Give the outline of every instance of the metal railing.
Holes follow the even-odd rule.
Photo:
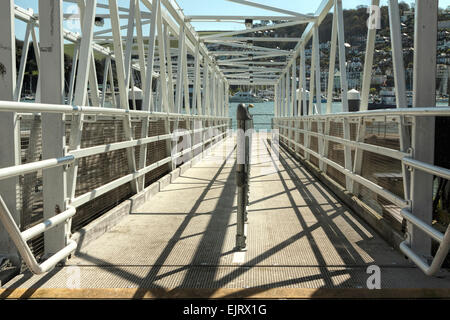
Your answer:
[[[376,122],[386,124],[397,123],[399,131],[403,131],[407,125],[414,129],[417,118],[426,117],[450,116],[450,108],[444,107],[434,108],[413,108],[365,111],[348,113],[326,114],[296,117],[276,117],[273,122],[274,128],[279,130],[280,141],[284,141],[286,147],[293,149],[297,154],[301,149],[304,154],[299,156],[306,160],[315,157],[319,163],[319,169],[334,181],[335,179],[327,173],[326,164],[346,176],[345,188],[353,194],[358,195],[355,185],[356,182],[395,205],[399,208],[400,214],[408,222],[421,230],[440,244],[431,264],[428,263],[411,249],[410,236],[407,231],[405,240],[400,245],[401,251],[409,258],[427,275],[434,275],[440,268],[450,249],[450,225],[444,234],[412,214],[412,205],[415,201],[407,190],[412,190],[414,181],[410,177],[412,171],[417,170],[446,179],[450,179],[450,170],[445,168],[414,159],[414,150],[410,147],[405,150],[397,150],[389,147],[372,144],[365,140],[365,135],[359,136],[362,126]],[[403,196],[394,193],[390,190],[376,182],[370,180],[361,173],[361,167],[356,164],[358,156],[356,154],[365,151],[400,161],[402,168],[402,178],[405,192]],[[344,165],[328,156],[328,145],[330,141],[340,147],[344,154]],[[343,130],[343,137],[330,135],[330,121],[341,123]],[[355,139],[350,138],[350,124],[356,124],[358,133]],[[316,151],[311,148],[311,137],[316,137],[318,146]],[[316,131],[312,130],[312,122],[317,126]],[[397,131],[398,139],[402,139],[402,134]],[[303,133],[303,140],[299,135]],[[356,152],[352,157],[352,150]],[[408,143],[399,143],[404,146]]]
[[[66,258],[76,249],[77,243],[70,239],[70,229],[66,233],[67,245],[42,263],[38,264],[27,242],[31,239],[61,224],[68,222],[76,213],[76,208],[120,186],[138,179],[153,170],[174,161],[187,154],[193,155],[194,151],[207,145],[218,141],[227,135],[230,122],[229,118],[222,117],[140,111],[106,108],[42,104],[35,104],[0,101],[0,112],[17,112],[18,115],[26,113],[40,114],[51,113],[70,115],[94,115],[94,120],[100,116],[113,116],[118,118],[133,117],[135,121],[140,122],[158,119],[180,121],[182,120],[208,122],[209,126],[202,128],[177,130],[175,125],[173,132],[144,138],[133,138],[125,141],[99,145],[91,147],[68,150],[63,157],[42,160],[4,168],[0,168],[0,180],[2,180],[56,167],[65,166],[63,170],[68,171],[68,165],[72,166],[78,161],[83,158],[118,150],[133,148],[140,148],[152,143],[160,141],[178,141],[179,137],[197,134],[202,134],[202,141],[194,145],[190,144],[179,152],[177,148],[169,149],[170,155],[160,160],[140,168],[121,177],[98,187],[88,192],[75,197],[75,193],[68,195],[66,210],[24,231],[20,231],[0,194],[0,220],[13,241],[23,259],[32,272],[38,274],[44,273],[52,269],[57,263]],[[74,175],[74,181],[67,180],[67,184],[76,185],[77,175]],[[69,116],[65,121],[72,121]]]

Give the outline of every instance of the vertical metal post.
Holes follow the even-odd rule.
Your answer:
[[[130,0],[129,3],[128,17],[127,34],[126,49],[124,57],[125,73],[125,85],[128,90],[130,83],[130,79],[132,75],[131,60],[134,38],[134,29],[135,11],[135,7],[136,3],[135,0]]]
[[[142,89],[146,88],[146,72],[145,53],[144,38],[142,28],[142,20],[140,8],[140,0],[133,0],[136,1],[135,8],[135,15],[136,31],[138,47],[139,59],[140,72],[141,80],[141,87]]]
[[[341,87],[341,95],[343,112],[348,112],[348,102],[347,95],[348,89],[346,69],[346,63],[344,32],[344,25],[342,4],[342,0],[336,0],[335,2],[337,17],[337,24],[339,60],[340,77]],[[351,171],[353,170],[351,154],[351,148],[345,144],[344,149],[344,156],[345,168]],[[343,125],[344,133],[344,139],[350,140],[350,126],[347,119],[344,119]],[[350,177],[346,176],[346,188],[349,192],[353,192],[353,185],[352,181]]]
[[[39,0],[39,29],[40,43],[41,99],[42,103],[62,104],[64,97],[64,84],[63,31],[63,0]],[[44,219],[48,219],[65,210],[67,194],[66,171],[64,166],[43,170]],[[64,157],[65,153],[65,116],[61,114],[48,114],[42,113],[42,139],[43,159]],[[44,233],[44,251],[46,256],[50,256],[66,246],[70,230],[70,222],[56,227]]]
[[[183,75],[184,75],[183,79],[184,93],[184,99],[185,111],[186,115],[191,113],[190,109],[189,88],[189,76],[187,64],[187,46],[185,45],[183,49],[183,62],[181,66],[183,70]]]
[[[378,19],[377,12],[370,12],[367,39],[363,73],[363,77],[361,93],[360,111],[364,111],[368,110],[368,103],[370,86],[372,78],[373,57],[374,53],[377,21],[373,19]],[[362,171],[362,164],[364,151],[358,148],[355,152],[354,165],[353,172],[360,175]],[[358,125],[358,131],[356,141],[360,142],[364,142],[366,131],[366,125],[364,121],[360,121]],[[358,184],[353,181],[353,193],[358,196],[359,193]],[[372,8],[378,7],[381,0],[371,0]]]
[[[193,114],[199,114],[198,109],[201,104],[200,84],[200,68],[201,58],[199,50],[199,45],[198,41],[195,45],[194,68],[194,80],[193,89],[192,104],[192,108]]]
[[[150,33],[148,43],[148,51],[146,71],[145,70],[146,79],[142,83],[144,90],[144,98],[142,107],[143,111],[148,111],[152,110],[155,106],[152,106],[153,99],[153,89],[152,91],[154,65],[156,30],[157,13],[159,10],[159,1],[155,1],[153,4],[153,8],[151,18],[150,29]],[[147,144],[143,144],[140,148],[139,159],[139,163],[138,168],[141,169],[146,166],[147,158]],[[144,138],[148,136],[149,122],[148,116],[143,121],[141,133],[141,138]],[[145,176],[143,176],[138,179],[138,186],[139,190],[143,190],[145,187]],[[139,8],[139,4],[135,7]],[[136,17],[139,18],[139,15]],[[142,75],[142,69],[141,72]]]
[[[389,0],[389,14],[390,30],[392,49],[392,56],[394,76],[395,91],[396,95],[397,108],[403,108],[407,107],[406,96],[406,92],[405,77],[403,55],[401,33],[401,29],[399,8],[397,0]]]
[[[296,58],[294,58],[292,65],[292,78],[291,97],[291,114],[290,112],[289,116],[294,116],[295,114],[295,109],[297,100],[296,91],[296,77],[297,79],[296,72]]]
[[[407,108],[405,77],[403,55],[401,33],[400,14],[397,0],[389,0],[389,13],[390,29],[392,48],[392,54],[396,100],[397,108]],[[399,125],[400,145],[401,151],[407,152],[411,145],[411,134],[408,129],[410,129],[404,124],[404,120],[402,117]],[[402,169],[404,192],[405,199],[410,199],[410,171],[402,163]]]
[[[104,68],[103,77],[102,92],[101,107],[104,107],[106,99],[107,86],[109,69],[111,68],[111,57],[109,56],[107,56],[105,60],[105,64]],[[112,88],[114,84],[112,82],[111,86]],[[72,71],[75,67],[73,64]],[[69,99],[70,102],[71,98],[71,96]]]
[[[20,64],[19,71],[17,78],[17,83],[14,94],[14,100],[16,101],[20,101],[21,94],[22,90],[26,64],[28,55],[29,47],[29,41],[32,25],[31,23],[27,23],[27,27],[25,33],[24,43],[23,44]]]
[[[318,114],[322,114],[321,107],[321,83],[320,62],[320,57],[319,38],[319,34],[318,25],[316,25],[314,29],[313,38],[313,43],[315,59],[315,72],[316,102],[316,110]]]
[[[120,26],[120,21],[118,11],[117,0],[110,0],[109,5],[111,20],[111,24],[113,39],[115,59],[120,101],[120,107],[126,110],[129,110],[128,92],[129,88],[129,83],[126,83],[127,79],[126,69],[122,45]],[[134,147],[126,148],[128,167],[130,172],[132,173],[136,172],[136,163]],[[126,139],[130,140],[133,139],[133,134],[131,124],[131,119],[128,114],[123,121],[123,126]],[[139,191],[137,178],[130,183],[133,194]],[[95,13],[95,6],[94,8],[94,15]]]
[[[345,52],[344,25],[342,4],[342,0],[336,0],[335,2],[337,17],[337,22],[338,30],[337,28],[338,38],[339,64],[340,76],[341,92],[341,96],[343,112],[348,112],[348,101],[347,96],[348,88],[346,68],[346,56]]]
[[[36,26],[34,21],[30,23],[34,24],[33,25],[31,32],[33,44],[37,67],[38,67],[38,72],[40,69],[40,50],[39,45],[36,34],[35,26]],[[40,98],[40,86],[41,78],[40,74],[38,74],[38,78],[36,90],[35,102],[38,103],[41,101]]]
[[[185,30],[184,25],[180,25],[180,30],[178,44],[178,52],[177,71],[176,94],[176,102],[175,104],[176,108],[175,113],[181,113],[182,100],[183,96],[183,78],[185,75],[183,72],[183,66],[185,57],[184,53],[185,41]]]
[[[305,59],[306,61],[305,54],[305,50],[304,45],[301,45],[300,50],[300,84],[301,88],[300,92],[301,98],[301,103],[302,105],[300,114],[307,115],[308,115],[306,91],[306,64]]]
[[[438,2],[434,0],[416,0],[415,7],[414,60],[414,88],[413,107],[426,107],[435,106],[436,53],[437,41],[437,18]],[[431,225],[432,219],[432,201],[433,179],[432,175],[423,172],[419,170],[414,170],[412,174],[412,186],[411,190],[412,206],[412,212],[414,216]],[[413,126],[412,139],[412,146],[415,159],[433,164],[434,159],[434,143],[435,121],[434,117],[417,117]],[[431,255],[431,238],[417,228],[410,225],[409,228],[410,233],[411,248],[419,255],[426,259]]]
[[[313,102],[314,98],[315,82],[315,77],[316,53],[315,55],[316,48],[315,44],[316,42],[314,38],[319,33],[315,31],[319,28],[318,27],[316,23],[313,27],[314,32],[313,30],[312,49],[311,59],[310,70],[310,82],[309,103],[309,110],[308,115],[313,115],[314,113],[314,106]]]
[[[88,77],[90,91],[90,95],[92,106],[99,106],[100,102],[98,92],[98,86],[94,54],[92,50],[90,50],[90,55],[89,59],[91,60],[89,68],[89,79]],[[91,3],[87,3],[83,0],[78,0],[78,4],[80,11],[80,22],[82,26],[84,26],[85,16],[85,10],[89,11],[88,15],[95,14],[95,3],[93,7]],[[87,105],[89,104],[85,101],[79,105]],[[88,18],[87,24],[90,23]]]
[[[284,104],[283,116],[286,117],[288,116],[289,104],[289,68],[286,72],[285,77],[285,82],[284,87],[285,91],[284,95],[285,99]]]
[[[328,114],[332,113],[333,90],[334,84],[335,65],[336,57],[337,30],[337,23],[336,4],[334,7],[332,25],[331,43],[330,48],[329,72],[328,77],[328,85],[326,112]]]
[[[74,46],[74,50],[73,55],[71,72],[70,79],[69,87],[67,96],[68,100],[67,105],[71,105],[73,100],[73,96],[75,85],[76,70],[77,70],[79,51],[79,42],[77,42]],[[105,88],[104,86],[103,90],[102,104],[100,105],[104,106],[105,96]],[[105,87],[106,83],[107,72],[105,70],[104,79],[104,85]],[[107,61],[105,68],[106,69],[108,69],[108,63]],[[109,65],[110,63],[110,58],[108,55],[109,61]]]
[[[2,1],[0,15],[0,100],[14,101],[14,92],[16,84],[16,59],[14,9],[14,0]],[[18,119],[16,113],[10,112],[3,112],[0,116],[0,149],[0,168],[16,165],[20,165],[20,128]],[[20,227],[20,215],[18,199],[17,195],[19,191],[19,181],[18,177],[0,180],[0,192],[16,223]],[[11,239],[1,223],[0,226],[0,257],[3,256],[8,259],[16,266],[20,267],[20,257]]]
[[[167,74],[166,71],[166,49],[164,36],[163,31],[163,21],[161,11],[162,11],[161,7],[160,0],[156,0],[159,2],[159,9],[157,12],[157,16],[156,25],[158,37],[158,48],[160,68],[160,82],[159,80],[161,96],[162,101],[161,102],[163,111],[167,113],[167,116],[164,121],[165,131],[166,134],[171,134],[170,121],[168,114],[174,110],[170,110],[171,105],[169,102],[168,85],[166,81]],[[166,143],[167,156],[172,157],[172,147],[171,140],[167,138]],[[172,158],[172,160],[169,165],[169,170],[175,170],[175,163]]]
[[[252,117],[248,111],[244,104],[239,104],[237,108],[236,118],[237,124],[237,136],[236,159],[236,166],[237,198],[237,216],[236,249],[244,249],[246,246],[245,223],[247,219],[247,211],[249,187],[250,161],[250,156],[252,133]]]
[[[88,2],[88,9],[84,11],[82,27],[82,38],[80,43],[78,69],[74,100],[74,105],[84,105],[87,95],[87,87],[90,69],[91,59],[91,48],[93,36],[93,29],[95,16],[94,9],[97,1]],[[70,150],[75,150],[80,148],[83,125],[83,115],[73,115],[71,121],[71,131],[69,144]],[[70,199],[75,198],[75,194],[78,166],[77,160],[69,169],[67,174],[68,186],[67,194]]]
[[[175,109],[175,97],[173,79],[172,57],[171,52],[171,44],[169,36],[169,28],[167,24],[163,23],[165,51],[166,55],[167,67],[167,74],[168,96],[169,110],[174,111]]]
[[[371,81],[373,62],[373,57],[375,44],[376,32],[376,22],[372,19],[378,19],[377,12],[371,12],[369,18],[369,22],[365,56],[363,72],[363,77],[361,93],[361,97],[360,110],[364,111],[368,110],[368,103],[369,93]],[[378,7],[381,0],[371,0],[372,7]]]
[[[292,64],[292,71],[291,94],[291,109],[289,115],[291,117],[295,116],[294,115],[296,104],[296,60],[294,57]],[[293,135],[295,135],[295,131],[291,130],[290,129],[289,136],[290,139],[294,138]],[[291,148],[296,145],[289,141],[289,145]],[[290,120],[289,128],[291,128],[291,122]]]

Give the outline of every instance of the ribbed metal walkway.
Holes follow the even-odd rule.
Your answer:
[[[80,288],[159,288],[163,289],[186,288],[259,288],[263,291],[270,288],[366,288],[368,265],[378,265],[381,269],[381,288],[450,288],[450,277],[427,277],[375,233],[361,220],[340,203],[334,195],[281,148],[278,160],[270,146],[270,136],[262,133],[253,140],[249,217],[247,235],[248,251],[238,253],[234,252],[236,211],[234,159],[235,137],[230,137],[214,147],[212,152],[139,208],[124,218],[112,229],[96,240],[81,248],[65,267],[59,267],[47,274],[38,277],[28,273],[18,276],[2,288],[63,288],[78,275]],[[1,293],[3,297],[14,294],[14,290],[7,290]],[[26,290],[18,291],[26,295]]]

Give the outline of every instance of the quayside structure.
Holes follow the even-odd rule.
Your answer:
[[[267,15],[200,15],[187,15],[175,0],[72,0],[35,0],[35,9],[19,7],[19,1],[3,0],[0,5],[0,298],[90,298],[226,297],[281,298],[327,297],[450,297],[449,255],[450,235],[448,225],[435,220],[432,189],[450,178],[449,157],[442,159],[448,142],[437,137],[448,129],[449,107],[436,106],[436,51],[438,0],[417,0],[414,9],[414,47],[413,106],[408,107],[402,44],[402,30],[398,0],[387,0],[396,109],[369,110],[369,93],[374,60],[380,0],[372,0],[368,18],[361,91],[351,95],[346,71],[347,51],[342,0],[322,0],[314,13],[307,14],[269,6],[260,1],[227,0],[230,5],[248,7]],[[232,86],[262,87],[274,93],[272,129],[241,133],[231,126],[235,111],[228,98]],[[327,78],[324,72],[319,29],[329,13],[332,17]],[[192,25],[198,22],[232,22],[242,23],[241,31],[197,32]],[[292,26],[305,29],[299,37],[277,37],[275,30]],[[340,110],[333,110],[333,92],[336,70],[340,76]],[[247,137],[243,158],[250,162],[240,163],[239,148],[241,135]],[[237,196],[238,182],[243,180],[248,196]]]

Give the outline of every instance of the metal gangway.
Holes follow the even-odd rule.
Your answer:
[[[170,293],[163,288],[221,288],[225,291],[202,291],[205,297],[235,297],[237,288],[268,288],[236,293],[256,297],[304,297],[304,292],[269,291],[274,288],[310,288],[306,296],[314,296],[316,288],[380,288],[366,281],[370,270],[383,270],[382,288],[450,288],[450,278],[444,264],[450,248],[450,228],[433,225],[433,177],[450,180],[450,168],[434,163],[435,151],[445,147],[436,143],[435,130],[440,120],[450,117],[450,107],[436,107],[435,90],[436,67],[437,1],[427,0],[416,1],[414,23],[414,99],[412,109],[407,103],[400,14],[398,0],[388,0],[392,63],[396,102],[396,109],[368,110],[380,0],[372,0],[369,10],[366,46],[360,100],[349,95],[342,0],[322,0],[314,14],[303,14],[247,0],[225,0],[236,5],[272,11],[274,15],[235,16],[213,15],[186,15],[175,0],[131,0],[122,8],[116,0],[98,1],[36,0],[37,11],[21,8],[12,0],[0,3],[0,273],[0,298],[27,296],[27,288],[68,288],[58,294],[74,297],[91,293],[71,290],[79,288],[130,288],[125,297],[180,297],[180,292]],[[237,132],[231,129],[231,118],[236,112],[229,102],[230,85],[273,87],[274,115],[271,131],[253,131],[250,120],[237,111]],[[331,12],[332,26],[327,77],[321,67],[319,28]],[[192,24],[203,22],[238,21],[246,26],[244,30],[207,33],[196,32]],[[300,38],[274,37],[273,30],[292,26],[305,27]],[[336,68],[340,73],[341,110],[335,111],[332,104]],[[38,71],[33,82],[27,80],[31,51]],[[26,25],[22,48],[15,39],[18,25]],[[32,101],[26,101],[26,85],[37,88]],[[292,50],[276,48],[273,44],[297,43]],[[48,297],[48,292],[33,291],[32,297]],[[101,291],[106,297],[115,297],[116,291]],[[255,25],[255,21],[273,21],[265,25]],[[324,86],[327,103],[321,103]],[[80,27],[66,28],[78,20]]]

